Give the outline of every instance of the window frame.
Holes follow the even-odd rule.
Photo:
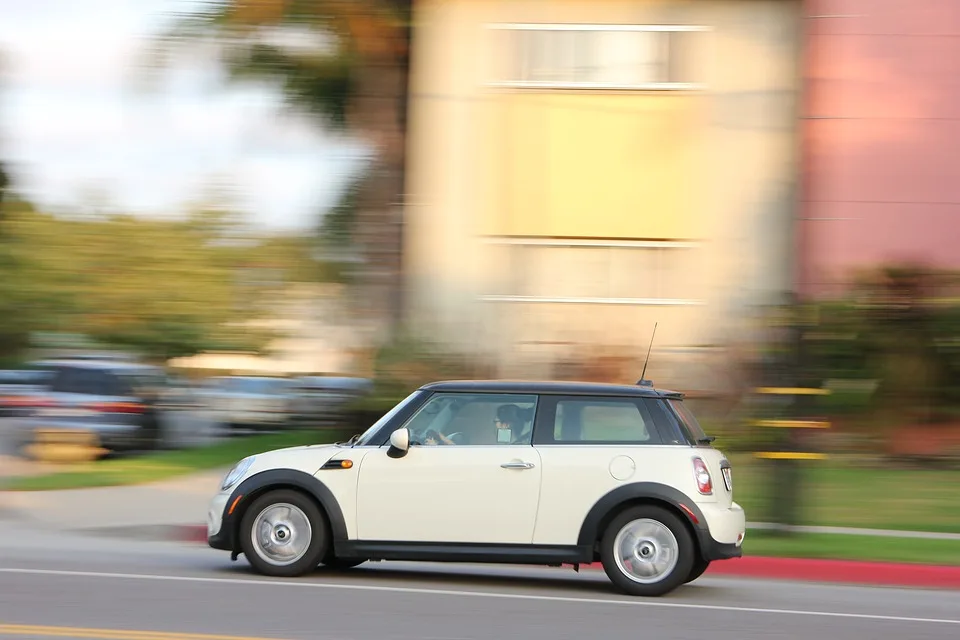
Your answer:
[[[555,80],[529,80],[516,77],[512,79],[499,78],[486,80],[485,85],[492,88],[528,90],[539,89],[568,91],[572,90],[641,92],[648,91],[701,91],[707,89],[704,82],[655,81],[620,83],[599,81]],[[484,25],[489,32],[531,32],[550,33],[563,32],[586,33],[662,33],[668,34],[713,31],[712,27],[704,25],[660,24],[619,24],[559,23],[491,23]],[[510,55],[517,56],[511,61],[510,66],[523,67],[526,60],[526,53],[522,47],[509,47]],[[657,62],[663,65],[669,74],[672,64],[670,46],[668,42],[666,58]]]
[[[629,396],[586,394],[541,394],[533,432],[533,446],[561,446],[565,447],[588,446],[663,446],[665,443],[658,423],[645,404],[643,396]],[[600,440],[556,441],[554,436],[557,408],[561,402],[600,403],[608,403],[612,402],[635,405],[652,439],[645,442],[626,440]]]

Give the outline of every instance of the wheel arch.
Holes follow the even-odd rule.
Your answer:
[[[324,483],[315,477],[305,472],[292,469],[272,469],[254,474],[245,480],[232,492],[225,508],[223,526],[229,529],[232,549],[237,552],[240,548],[240,534],[239,529],[245,514],[253,502],[259,497],[270,491],[286,489],[295,491],[304,495],[313,501],[321,510],[326,518],[333,542],[347,539],[347,530],[342,511],[334,495]]]
[[[657,506],[665,509],[677,516],[690,532],[697,555],[702,556],[702,536],[707,532],[705,518],[697,505],[684,494],[676,489],[659,483],[643,482],[625,485],[611,491],[598,500],[590,510],[584,520],[578,538],[578,546],[592,549],[592,561],[599,561],[599,544],[610,522],[626,509],[636,506],[644,505]]]

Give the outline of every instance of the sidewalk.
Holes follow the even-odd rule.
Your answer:
[[[54,491],[24,492],[0,492],[0,527],[3,520],[14,520],[48,530],[77,532],[110,537],[158,541],[175,541],[206,544],[206,508],[226,470],[221,469],[147,485]],[[708,575],[882,585],[960,589],[960,566],[935,566],[892,563],[794,559],[750,556],[711,564]],[[833,527],[794,527],[796,531],[812,533],[942,539],[960,541],[960,534]],[[758,530],[774,528],[771,523],[748,523],[748,529]]]
[[[110,487],[54,491],[40,491],[22,492],[0,491],[0,519],[12,519],[54,530],[67,531],[140,532],[144,536],[152,529],[165,530],[175,527],[190,526],[205,522],[208,505],[227,469],[220,469],[150,484],[120,487]]]

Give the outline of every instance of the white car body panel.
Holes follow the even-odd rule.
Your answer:
[[[584,521],[592,507],[607,494],[621,486],[642,482],[662,484],[679,490],[691,497],[697,494],[692,458],[695,450],[688,446],[637,445],[557,445],[538,446],[544,470],[534,543],[549,545],[576,545]]]
[[[372,541],[531,544],[533,537],[540,489],[541,461],[537,449],[528,445],[511,446],[494,445],[490,446],[413,446],[403,458],[388,457],[386,447],[372,451],[364,457],[360,470],[357,500],[357,526],[359,539]],[[533,467],[525,469],[507,469],[500,465],[514,461],[532,463]]]

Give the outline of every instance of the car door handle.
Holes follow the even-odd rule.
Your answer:
[[[501,467],[507,469],[529,469],[534,468],[535,465],[533,463],[525,462],[517,460],[501,464]]]

